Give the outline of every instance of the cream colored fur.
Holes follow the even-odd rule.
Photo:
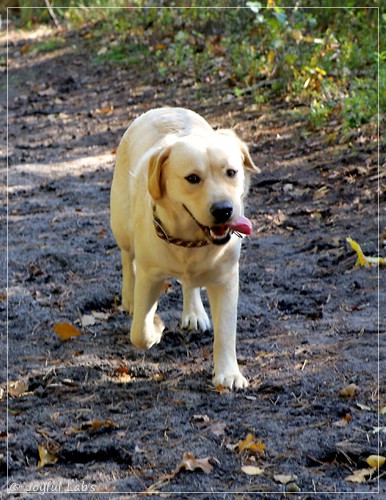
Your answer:
[[[239,369],[236,357],[236,334],[238,291],[238,263],[241,241],[235,234],[228,243],[221,245],[210,243],[202,248],[181,248],[157,237],[153,224],[153,204],[167,234],[186,240],[204,240],[205,234],[184,207],[184,205],[201,225],[210,227],[214,224],[210,209],[213,204],[225,199],[232,203],[235,217],[243,213],[243,198],[248,184],[246,171],[258,172],[245,146],[232,131],[214,131],[204,119],[192,111],[179,108],[160,108],[148,112],[136,119],[125,133],[119,145],[111,192],[111,228],[121,251],[123,277],[122,300],[124,307],[133,317],[131,329],[131,341],[137,347],[147,349],[161,340],[163,324],[156,314],[157,302],[166,277],[177,277],[183,285],[182,328],[208,330],[211,322],[201,302],[200,287],[207,287],[214,330],[214,384],[232,388],[244,388],[249,384]],[[186,178],[194,173],[202,181],[193,185]],[[237,171],[235,178],[229,179],[225,173],[230,168]]]

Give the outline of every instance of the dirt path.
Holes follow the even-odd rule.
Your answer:
[[[362,244],[366,255],[377,254],[377,148],[375,139],[358,133],[349,144],[341,142],[341,132],[310,131],[299,109],[292,110],[281,102],[257,107],[248,96],[238,101],[225,83],[194,85],[189,81],[162,81],[137,69],[95,64],[87,37],[75,33],[35,32],[28,34],[11,32],[9,54],[9,272],[8,375],[11,382],[7,433],[4,382],[0,395],[0,483],[3,493],[7,490],[6,443],[8,437],[9,498],[40,498],[38,492],[103,492],[102,498],[137,498],[140,491],[154,498],[172,491],[181,498],[228,498],[281,498],[285,492],[300,492],[299,498],[340,498],[374,498],[379,491],[385,493],[384,470],[367,472],[359,483],[346,480],[358,470],[369,469],[366,459],[371,455],[386,454],[377,448],[385,438],[385,415],[378,415],[378,367],[382,378],[385,372],[384,358],[378,366],[378,340],[384,350],[385,314],[385,270],[354,268],[356,257],[345,241],[348,235]],[[184,333],[179,328],[181,297],[178,282],[172,281],[159,306],[168,329],[162,343],[145,354],[134,349],[128,340],[129,319],[119,306],[120,258],[109,228],[109,193],[116,147],[129,122],[145,110],[164,105],[176,105],[195,109],[214,126],[233,127],[249,144],[254,159],[264,172],[253,180],[247,213],[254,223],[254,235],[244,241],[241,263],[238,345],[240,365],[252,384],[246,392],[215,391],[210,386],[212,334]],[[52,329],[57,322],[69,322],[81,329],[81,335],[63,343]],[[6,381],[6,329],[1,331],[1,380]],[[36,51],[37,42],[61,39],[54,51]],[[385,229],[385,186],[381,183],[381,230]],[[6,300],[3,292],[0,298],[1,313],[5,325]],[[384,387],[381,380],[380,409],[386,406]],[[340,391],[355,383],[351,396],[341,396]],[[1,58],[5,57],[6,39],[1,35]],[[3,99],[0,111],[5,119],[6,103]],[[381,288],[378,312],[378,278]],[[5,215],[5,197],[0,210]],[[2,141],[7,132],[2,124]],[[65,498],[80,498],[70,493]]]

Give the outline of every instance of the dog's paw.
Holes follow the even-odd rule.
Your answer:
[[[223,373],[215,374],[212,380],[213,385],[216,387],[220,386],[231,389],[243,389],[248,387],[249,383],[247,379],[239,372],[237,373],[231,373],[233,374]]]
[[[183,329],[194,330],[208,331],[210,329],[211,325],[209,318],[204,309],[199,314],[195,312],[187,313],[182,313],[182,318],[181,325]]]
[[[158,315],[155,315],[154,320],[154,324],[152,328],[148,328],[142,329],[138,331],[132,327],[130,334],[130,339],[132,344],[137,348],[146,350],[151,348],[153,345],[158,344],[161,340],[163,331],[165,327],[161,319]]]

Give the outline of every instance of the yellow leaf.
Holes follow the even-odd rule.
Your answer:
[[[253,466],[246,465],[241,467],[241,470],[245,473],[249,475],[261,475],[264,473],[264,469],[260,468],[261,467]]]
[[[349,236],[346,240],[357,254],[357,260],[355,266],[358,267],[364,266],[365,267],[370,267],[371,265],[375,265],[386,264],[386,258],[378,257],[371,257],[365,256],[359,244],[354,240],[353,241]]]
[[[243,451],[247,451],[256,452],[260,454],[262,454],[267,446],[260,441],[257,441],[254,435],[250,433],[249,433],[245,439],[246,440],[241,440],[237,443],[236,447],[237,447],[239,452],[242,453]]]
[[[56,323],[53,328],[55,333],[59,336],[62,341],[64,341],[68,340],[73,337],[80,336],[81,332],[75,327],[71,324],[66,322],[59,322],[61,323]]]
[[[366,460],[366,461],[371,467],[378,468],[385,464],[386,459],[384,456],[374,455],[370,455]]]
[[[98,111],[102,114],[106,114],[110,113],[113,109],[113,107],[111,106],[107,106],[102,108]]]
[[[43,445],[38,445],[39,458],[40,458],[38,462],[38,467],[43,467],[47,465],[51,465],[57,463],[58,459],[53,453],[49,452],[47,448]]]
[[[362,483],[366,481],[369,476],[370,478],[375,469],[373,468],[369,468],[371,469],[363,469],[354,471],[353,474],[350,475],[345,478],[346,481],[358,483]]]
[[[356,266],[368,266],[368,264],[365,256],[364,255],[360,246],[355,240],[352,240],[349,236],[346,240],[352,248],[357,254],[358,258],[356,264]]]

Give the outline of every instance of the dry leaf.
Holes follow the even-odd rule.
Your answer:
[[[110,318],[110,314],[103,312],[92,311],[92,314],[97,320],[106,321]]]
[[[80,336],[81,332],[75,327],[71,324],[66,322],[59,322],[61,323],[56,323],[53,328],[55,332],[60,338],[63,342],[64,341],[68,340],[73,337]]]
[[[380,409],[380,413],[381,415],[385,415],[386,413],[386,406],[385,406]]]
[[[162,288],[162,292],[164,293],[168,293],[169,290],[172,286],[172,281],[168,280],[164,282]]]
[[[255,466],[246,465],[241,467],[241,470],[245,473],[249,475],[261,475],[264,473],[264,469],[261,468],[256,466]]]
[[[384,465],[386,459],[384,456],[374,455],[370,455],[366,460],[367,464],[374,468],[378,468]]]
[[[25,53],[29,52],[30,48],[30,45],[29,44],[25,44],[25,46],[24,44],[20,50],[21,54],[27,54]]]
[[[208,461],[212,458],[208,457],[201,459],[196,459],[195,456],[190,453],[185,453],[181,462],[177,467],[174,472],[175,475],[181,471],[181,470],[194,471],[198,469],[202,470],[204,473],[209,474],[213,470],[213,466]]]
[[[48,450],[46,446],[38,444],[38,448],[39,456],[38,467],[43,467],[47,465],[51,465],[55,464],[58,460],[58,457],[56,456]]]
[[[90,315],[83,315],[80,320],[81,325],[83,328],[86,327],[95,325],[96,321],[96,318],[92,314]]]
[[[289,475],[281,474],[277,474],[273,476],[275,481],[284,485],[286,485],[291,482],[295,482],[298,479],[296,475]]]
[[[19,380],[21,381],[9,382],[8,387],[8,394],[13,397],[18,397],[24,394],[28,391],[29,386],[28,381],[27,381]]]
[[[356,403],[356,407],[357,406],[361,409],[365,411],[372,411],[371,407],[367,405],[360,403]]]
[[[261,455],[264,451],[266,447],[267,446],[260,441],[257,441],[255,436],[253,434],[249,433],[246,438],[245,440],[241,440],[237,443],[236,447],[241,454],[244,451],[256,452]]]
[[[211,424],[210,425],[210,431],[215,435],[219,437],[225,433],[226,423],[221,421],[217,421],[219,422],[214,422]]]
[[[347,414],[339,420],[334,422],[332,425],[333,425],[336,427],[346,427],[350,422],[352,418],[350,414]]]
[[[98,430],[105,427],[110,428],[118,428],[119,426],[110,420],[109,419],[104,421],[94,420],[90,422],[86,422],[80,425],[78,428],[79,431],[93,431]]]
[[[374,468],[369,468],[371,469],[363,469],[354,471],[353,474],[350,475],[345,478],[346,481],[358,483],[362,483],[366,481],[368,477],[371,477],[375,470]]]
[[[340,396],[345,397],[352,397],[355,395],[359,388],[357,385],[352,383],[352,384],[349,385],[343,388],[339,393]]]
[[[318,200],[326,196],[330,191],[330,189],[326,186],[322,186],[316,190],[313,197],[314,200]]]

